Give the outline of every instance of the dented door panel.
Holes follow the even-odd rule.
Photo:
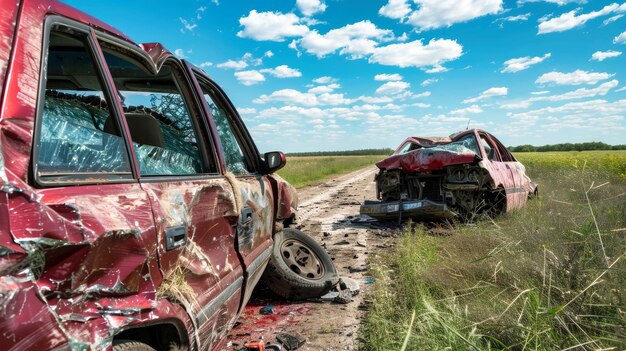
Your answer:
[[[159,292],[161,296],[174,300],[182,305],[196,324],[198,341],[207,347],[220,338],[228,331],[231,317],[237,314],[241,297],[241,287],[224,290],[244,274],[235,247],[235,236],[234,229],[238,216],[232,189],[228,181],[222,177],[213,177],[205,180],[142,182],[142,186],[150,195],[153,205],[158,237],[158,249],[164,281]],[[167,249],[166,234],[168,228],[185,227],[184,244],[172,249]],[[235,298],[236,303],[229,305],[223,303]]]

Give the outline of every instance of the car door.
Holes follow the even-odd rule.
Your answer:
[[[21,103],[6,104],[2,115],[13,117],[2,121],[5,130],[12,130],[9,138],[3,135],[4,151],[11,151],[11,162],[27,163],[30,158],[28,185],[20,186],[22,190],[7,198],[11,232],[14,241],[32,257],[38,257],[36,265],[30,265],[29,279],[23,280],[10,298],[3,300],[3,312],[9,324],[23,324],[21,331],[30,331],[32,335],[13,335],[2,333],[0,344],[17,349],[47,349],[69,338],[80,348],[96,347],[107,340],[103,316],[126,315],[120,326],[153,306],[155,293],[154,280],[160,277],[155,251],[156,242],[150,201],[135,177],[122,127],[113,107],[112,93],[105,83],[104,75],[97,62],[95,44],[88,27],[59,17],[50,16],[45,23],[45,37],[23,35],[10,75],[12,80],[6,94],[7,99]],[[25,127],[34,124],[32,149],[19,144],[31,139]],[[20,24],[20,32],[32,33],[31,22]],[[37,66],[39,60],[30,60],[30,55],[43,55],[41,68]],[[110,120],[111,130],[103,131],[101,126]],[[108,296],[108,304],[100,303],[100,296]],[[23,95],[26,82],[28,91],[36,96]],[[40,87],[34,76],[41,73]],[[39,13],[38,23],[43,23],[43,13]],[[83,317],[85,323],[75,323]]]
[[[488,161],[487,164],[490,169],[490,174],[493,179],[496,186],[503,188],[506,194],[507,201],[506,208],[508,209],[510,203],[514,197],[515,183],[513,173],[509,165],[503,162],[499,152],[497,146],[488,133],[480,132],[479,134],[484,154],[484,158]]]
[[[523,165],[515,160],[511,154],[501,142],[494,137],[490,136],[497,149],[503,164],[511,173],[513,185],[509,192],[511,196],[508,205],[507,203],[509,209],[516,208],[520,208],[524,206],[528,197],[529,192],[526,178],[525,175],[525,169]]]
[[[151,200],[156,227],[160,267],[164,280],[157,292],[160,296],[181,304],[187,311],[196,330],[193,334],[200,349],[207,349],[223,337],[233,324],[239,310],[244,283],[242,266],[236,249],[235,232],[239,215],[230,180],[219,172],[214,145],[209,133],[209,128],[201,114],[183,67],[179,61],[158,48],[144,48],[149,52],[158,52],[159,58],[154,60],[132,54],[132,48],[119,46],[104,40],[101,44],[106,61],[124,108],[125,116],[133,142],[133,149],[139,163],[139,181]]]
[[[275,202],[271,184],[267,176],[262,173],[261,162],[259,154],[246,129],[232,104],[223,91],[202,72],[188,65],[188,69],[196,79],[197,85],[202,93],[204,108],[217,135],[222,158],[223,172],[230,180],[236,194],[240,216],[237,228],[236,239],[238,251],[242,258],[246,275],[245,291],[242,307],[249,299],[254,287],[259,280],[269,260],[273,243],[272,238],[274,228]]]

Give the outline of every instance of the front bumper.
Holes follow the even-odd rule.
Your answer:
[[[455,212],[449,209],[447,205],[443,202],[437,202],[426,199],[421,200],[414,200],[392,201],[383,202],[381,201],[367,201],[360,207],[360,214],[369,216],[381,220],[397,219],[401,216],[404,218],[427,219],[441,219],[450,218],[456,216]]]

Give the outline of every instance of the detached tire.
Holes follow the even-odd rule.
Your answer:
[[[123,340],[113,346],[113,351],[156,351],[155,349],[148,345],[141,342],[133,341],[129,341]]]
[[[287,299],[293,300],[319,297],[326,293],[338,283],[339,279],[336,269],[328,253],[314,240],[304,233],[298,230],[287,228],[275,235],[271,259],[264,273],[264,282],[276,294]]]

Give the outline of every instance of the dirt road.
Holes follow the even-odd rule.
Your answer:
[[[363,301],[364,294],[373,283],[368,281],[366,274],[368,258],[392,245],[392,241],[389,237],[390,230],[355,222],[359,214],[359,206],[366,199],[372,198],[375,193],[375,185],[373,181],[377,168],[369,167],[299,191],[300,201],[298,227],[313,237],[325,247],[333,259],[340,276],[352,278],[361,284],[361,292],[349,304],[341,304],[326,302],[305,302],[291,303],[278,299],[266,290],[258,289],[240,319],[240,324],[233,329],[229,336],[234,348],[244,342],[257,339],[262,335],[266,342],[275,343],[278,332],[301,336],[307,342],[297,350],[331,351],[356,349],[359,324],[365,312]],[[267,306],[273,306],[274,314],[268,315],[260,315],[259,310]]]

